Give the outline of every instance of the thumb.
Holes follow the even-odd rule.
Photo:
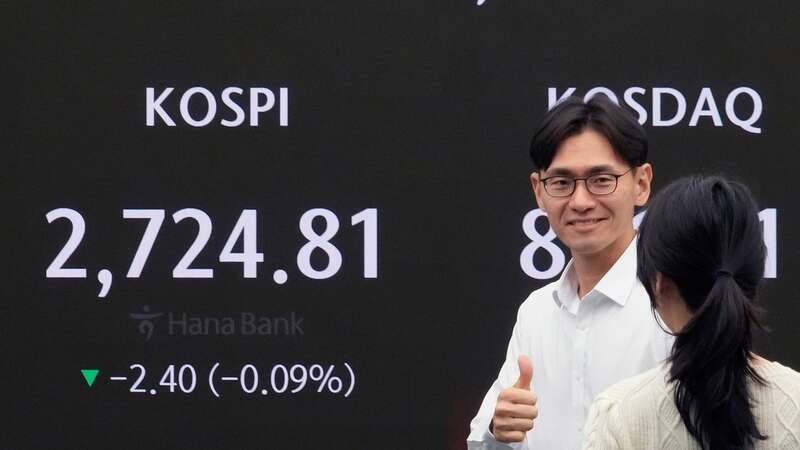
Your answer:
[[[533,366],[531,361],[526,355],[521,355],[518,360],[520,374],[518,379],[514,386],[519,389],[531,390],[530,389],[533,373]]]

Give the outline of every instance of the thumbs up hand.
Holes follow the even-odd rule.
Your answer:
[[[521,355],[518,360],[520,376],[512,387],[504,390],[499,394],[491,426],[491,430],[497,440],[506,443],[523,441],[527,431],[532,430],[534,419],[538,416],[537,395],[530,389],[533,375],[533,365],[527,356]]]
[[[519,357],[518,362],[520,375],[517,381],[512,387],[529,391],[531,390],[530,386],[532,381],[533,372],[533,368],[532,363],[528,357],[524,355]]]

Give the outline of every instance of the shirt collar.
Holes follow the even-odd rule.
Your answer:
[[[634,238],[623,253],[589,293],[587,297],[596,292],[620,305],[624,306],[636,282],[637,260],[636,246],[637,238]],[[553,292],[553,297],[558,307],[571,309],[578,300],[578,282],[572,260],[570,260],[558,281],[558,287]]]

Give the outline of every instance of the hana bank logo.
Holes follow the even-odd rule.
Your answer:
[[[283,315],[275,316],[263,316],[250,312],[242,312],[226,316],[204,316],[195,315],[185,312],[151,312],[149,305],[144,305],[139,312],[129,313],[129,317],[135,322],[138,333],[144,337],[145,341],[149,341],[156,332],[156,328],[160,329],[159,336],[163,337],[176,336],[226,336],[230,335],[249,336],[304,336],[304,317],[293,311]]]
[[[129,316],[138,323],[138,328],[139,333],[145,336],[145,340],[149,341],[152,336],[155,326],[153,320],[163,316],[163,313],[151,313],[149,305],[144,305],[142,308],[142,312],[138,313],[130,313]]]

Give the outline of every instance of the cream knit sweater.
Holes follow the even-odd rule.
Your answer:
[[[590,410],[585,428],[584,450],[591,449],[671,450],[700,449],[699,445],[687,431],[675,406],[671,386],[665,382],[669,369],[663,365],[647,372],[622,381],[600,394],[595,400]],[[765,386],[751,384],[750,389],[758,430],[769,437],[764,441],[756,441],[755,449],[800,449],[800,374],[776,362],[766,362],[755,366],[755,370],[769,383]]]

